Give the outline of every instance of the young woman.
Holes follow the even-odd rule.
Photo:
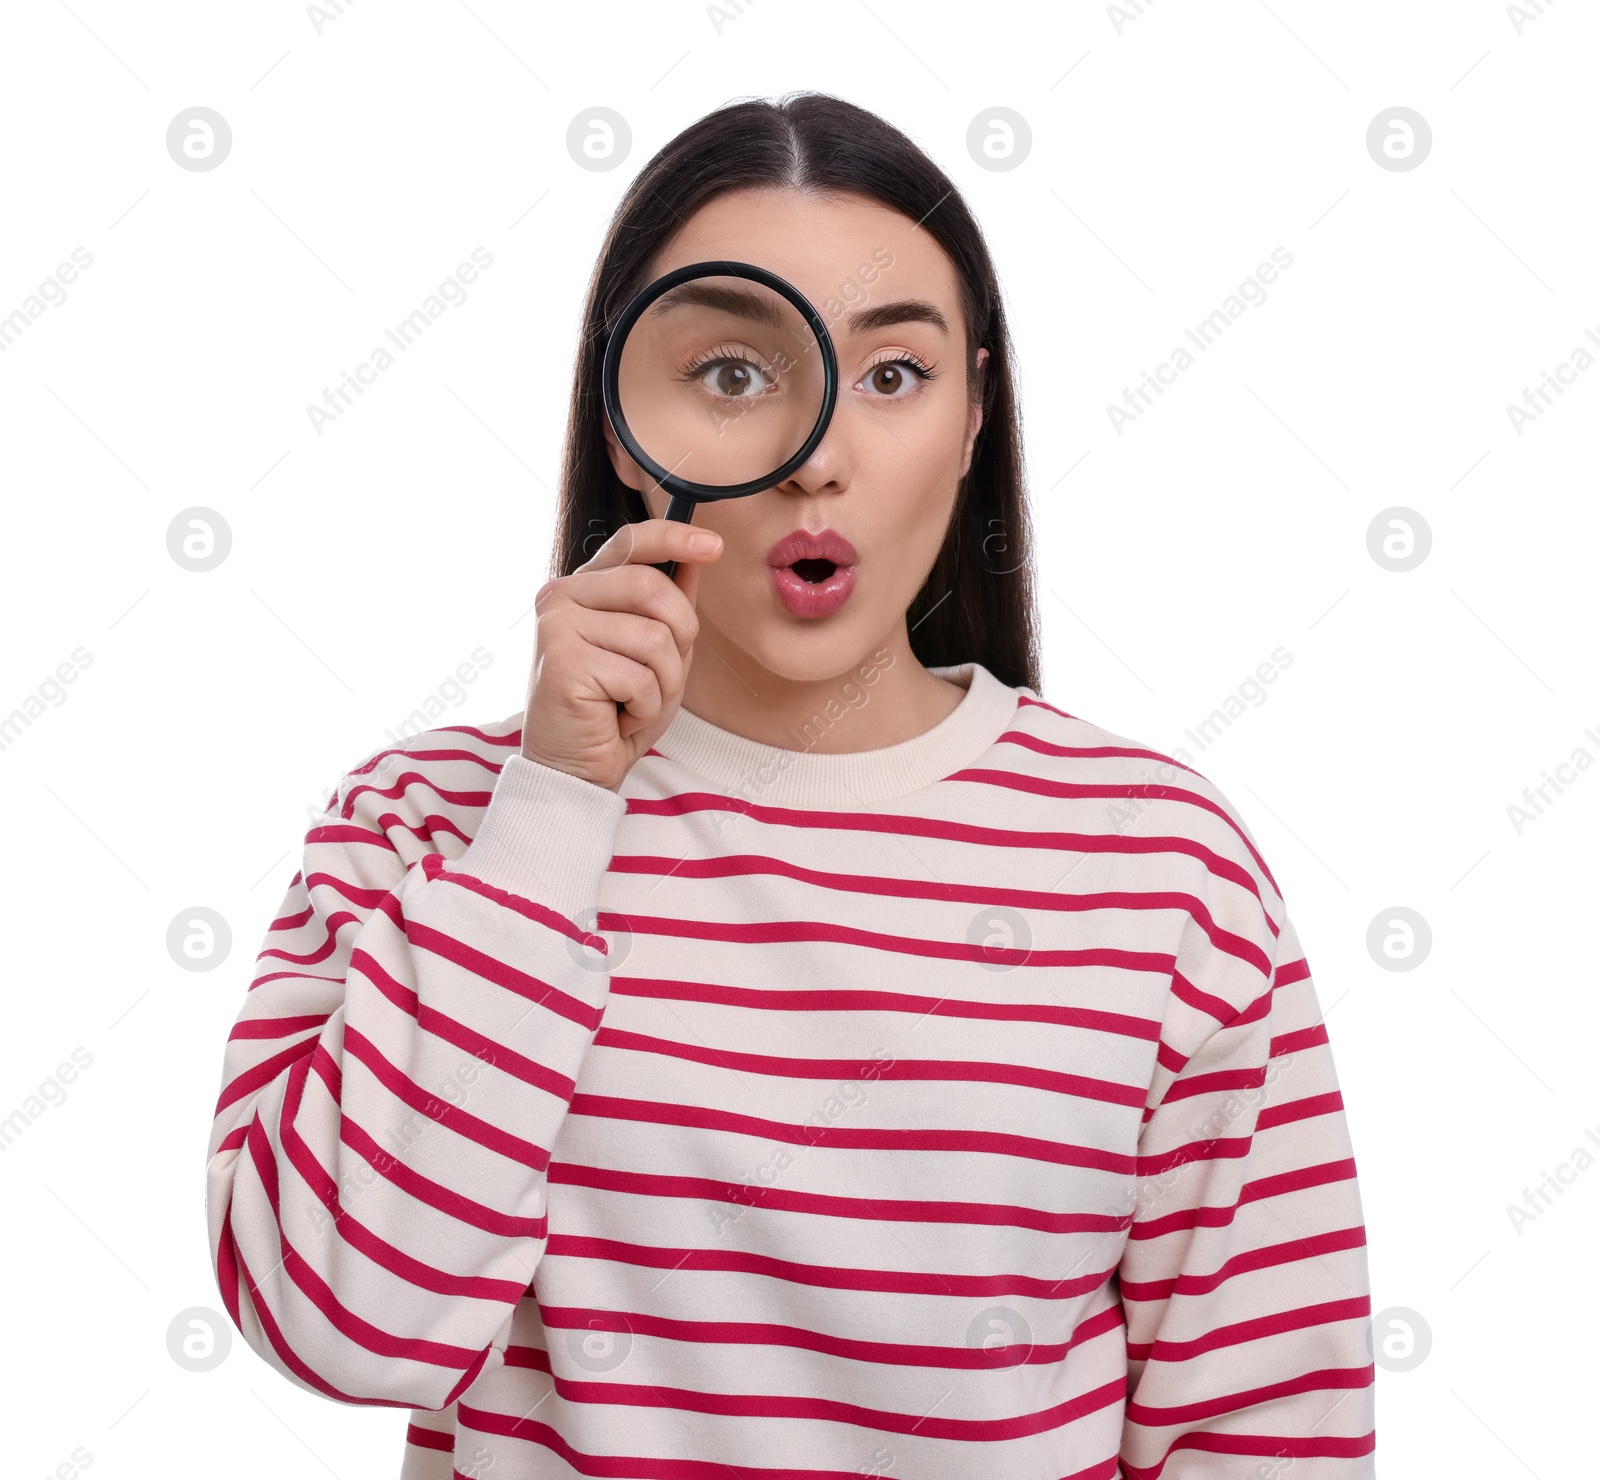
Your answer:
[[[903,135],[859,107],[808,94],[724,107],[667,144],[626,193],[599,256],[576,370],[554,578],[542,588],[527,707],[496,724],[443,727],[373,754],[343,776],[325,820],[311,829],[228,1047],[208,1166],[210,1232],[221,1296],[250,1346],[292,1379],[338,1402],[410,1406],[404,1479],[871,1475],[1022,1480],[1372,1475],[1374,1422],[1364,1225],[1342,1103],[1306,960],[1271,874],[1232,803],[1192,769],[1041,699],[1011,350],[993,264],[952,183]],[[664,496],[616,442],[598,395],[603,334],[638,288],[677,265],[726,257],[768,267],[802,290],[827,318],[841,370],[836,413],[810,460],[777,487],[667,522]]]

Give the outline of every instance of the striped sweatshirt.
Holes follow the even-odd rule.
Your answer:
[[[616,793],[521,755],[522,711],[485,725],[444,725],[370,754],[346,774],[304,843],[228,1041],[208,1158],[208,1225],[220,1295],[244,1339],[286,1377],[333,1401],[411,1409],[393,1461],[401,1480],[540,1477],[980,1480],[1353,1480],[1374,1474],[1373,1368],[1364,1226],[1347,1123],[1310,971],[1277,885],[1236,808],[1194,770],[967,664],[933,669],[967,691],[946,719],[908,742],[856,753],[813,749],[851,706],[834,702],[786,749],[728,732],[682,708]]]

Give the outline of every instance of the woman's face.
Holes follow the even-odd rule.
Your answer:
[[[880,645],[906,652],[905,615],[939,553],[982,416],[965,383],[965,326],[955,269],[935,240],[904,215],[856,195],[819,196],[790,190],[742,189],[718,196],[687,219],[650,265],[650,280],[688,262],[733,259],[768,268],[796,286],[821,313],[835,345],[840,375],[836,408],[822,440],[804,465],[779,485],[748,497],[697,504],[693,523],[717,531],[725,542],[720,558],[701,569],[697,602],[702,640],[736,671],[748,673],[752,665],[799,683],[831,678],[859,667]],[[794,532],[837,532],[854,550],[853,570],[826,576],[826,565],[768,566],[776,544]],[[608,424],[605,431],[614,466],[626,484],[640,491],[652,517],[664,517],[669,499],[620,447]]]

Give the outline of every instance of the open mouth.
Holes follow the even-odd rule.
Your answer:
[[[845,605],[855,585],[858,573],[856,549],[846,537],[834,530],[809,531],[797,529],[774,543],[767,553],[769,579],[776,599],[791,616],[813,620],[833,615]]]

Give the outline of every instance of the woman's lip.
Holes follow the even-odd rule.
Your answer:
[[[787,567],[802,559],[819,559],[832,561],[837,566],[854,566],[860,558],[852,543],[835,530],[829,528],[815,533],[801,529],[793,531],[775,543],[767,553],[767,563],[773,567]]]
[[[837,565],[834,571],[822,581],[814,583],[806,582],[791,566],[769,565],[768,569],[772,586],[780,602],[791,615],[802,618],[816,619],[833,615],[845,604],[855,585],[856,573],[854,565]]]

